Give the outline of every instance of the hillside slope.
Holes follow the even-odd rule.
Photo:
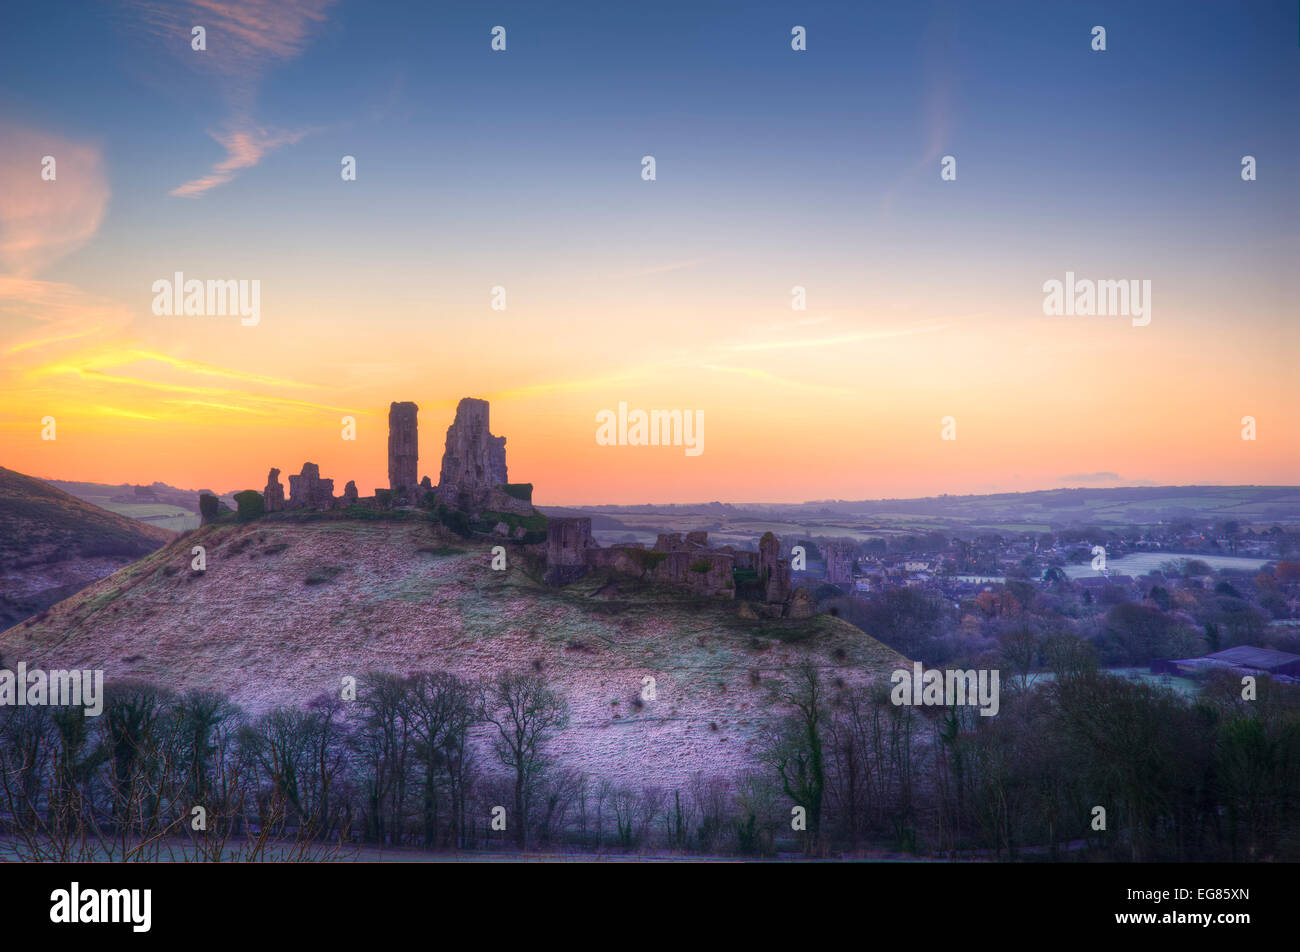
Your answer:
[[[107,679],[138,677],[176,689],[209,686],[256,713],[281,703],[302,704],[325,692],[337,695],[342,677],[381,669],[401,673],[441,669],[477,679],[506,670],[538,670],[568,698],[572,725],[554,742],[564,764],[599,775],[652,782],[682,782],[698,771],[722,777],[753,765],[758,733],[771,711],[770,682],[805,658],[818,664],[830,682],[873,683],[903,662],[895,653],[836,618],[744,620],[734,602],[691,599],[674,592],[591,577],[563,590],[548,589],[517,564],[523,560],[513,549],[509,571],[492,571],[490,546],[458,539],[427,523],[332,521],[309,523],[271,522],[203,527],[54,607],[40,622],[34,619],[0,635],[0,652],[8,663],[103,668]],[[206,547],[206,572],[190,571],[194,545]],[[639,704],[644,677],[655,677],[656,700]]]
[[[175,539],[175,533],[100,509],[43,481],[0,467],[0,629],[39,611]]]

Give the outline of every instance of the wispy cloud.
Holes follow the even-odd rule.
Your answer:
[[[47,362],[22,369],[19,365],[22,356],[4,364],[0,385],[20,381],[29,392],[55,393],[78,409],[97,415],[155,420],[190,419],[196,410],[231,411],[258,418],[281,419],[292,413],[316,414],[323,411],[371,415],[380,415],[375,411],[336,406],[318,399],[335,393],[335,388],[179,358],[151,350],[126,346],[100,345],[58,355]]]
[[[585,392],[604,389],[610,387],[648,378],[652,372],[650,368],[638,368],[621,373],[597,377],[572,378],[549,381],[502,390],[488,395],[489,399],[507,400],[543,397],[558,394]]]
[[[210,133],[227,154],[207,172],[171,190],[170,195],[195,198],[231,180],[241,171],[256,166],[267,154],[284,146],[294,144],[313,130],[271,130],[255,119],[257,94],[261,78],[274,65],[301,55],[336,0],[186,0],[182,1],[138,0],[134,5],[145,27],[178,53],[188,67],[212,75],[227,103],[228,115],[219,130]],[[206,29],[206,49],[197,52],[190,48],[191,29],[197,25]]]
[[[92,415],[117,417],[130,419],[153,420],[158,419],[155,415],[104,405],[93,405],[86,408],[86,411]]]
[[[58,336],[26,341],[10,347],[5,351],[6,355],[13,355],[28,350],[79,339],[99,332],[100,328],[94,327],[80,331]]]
[[[887,329],[827,337],[790,339],[784,340],[728,345],[725,350],[741,352],[773,351],[841,345],[866,341],[902,337],[939,332],[952,326],[950,323],[932,323],[903,328]]]
[[[272,133],[260,128],[245,127],[211,135],[226,149],[226,158],[216,163],[208,174],[182,184],[171,191],[171,195],[181,197],[197,197],[209,190],[232,180],[239,171],[256,166],[266,154],[285,145],[294,144],[308,134],[310,130]]]
[[[59,258],[79,248],[96,233],[103,219],[110,194],[104,171],[101,149],[92,144],[73,142],[62,137],[10,123],[0,122],[0,274],[12,278],[29,278]],[[42,179],[42,160],[47,155],[55,158],[55,180]]]
[[[812,316],[793,321],[785,322],[779,322],[768,325],[768,330],[784,330],[790,328],[805,327],[814,326],[832,321],[834,318],[829,315],[823,315],[819,316]]]
[[[881,210],[891,212],[898,196],[920,176],[931,174],[937,179],[939,174],[938,160],[949,146],[954,124],[953,90],[957,83],[953,76],[952,65],[957,59],[953,52],[956,36],[955,24],[957,20],[951,11],[941,6],[931,15],[924,46],[924,59],[928,80],[924,111],[925,127],[925,142],[913,162],[903,169],[882,197]]]
[[[692,268],[715,259],[704,257],[657,264],[608,275],[606,280],[626,280],[662,274]]]
[[[845,388],[837,387],[823,384],[807,383],[790,379],[759,369],[754,368],[712,364],[705,364],[704,368],[711,371],[738,375],[793,389],[826,393],[847,394],[853,392]]]
[[[42,368],[37,372],[42,375],[76,375],[87,383],[119,388],[236,399],[246,404],[266,404],[284,408],[314,411],[327,410],[333,412],[358,413],[377,415],[374,411],[368,411],[235,389],[169,382],[150,379],[144,377],[107,373],[101,370],[90,369],[73,363],[61,363]]]

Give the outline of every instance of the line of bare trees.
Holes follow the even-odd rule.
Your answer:
[[[0,707],[0,857],[34,860],[137,859],[328,859],[374,848],[644,850],[763,856],[794,850],[817,856],[889,851],[947,857],[1278,860],[1300,858],[1300,690],[1261,679],[1255,700],[1243,700],[1237,678],[1213,682],[1194,700],[1097,672],[1084,645],[1073,641],[1054,652],[1052,680],[1034,687],[1006,678],[999,715],[983,718],[974,708],[896,706],[886,687],[855,688],[808,664],[771,681],[773,713],[756,770],[726,779],[697,776],[679,789],[641,788],[564,769],[549,753],[550,740],[569,723],[565,702],[538,674],[510,672],[478,685],[441,671],[404,676],[379,672],[360,679],[354,700],[324,698],[252,717],[214,692],[173,693],[138,681],[109,684],[102,717],[86,718],[80,708]]]
[[[1053,650],[1051,679],[1032,687],[1012,678],[1004,682],[999,714],[986,718],[971,706],[895,707],[886,688],[839,688],[811,665],[795,669],[774,688],[774,701],[785,710],[765,746],[765,759],[775,774],[786,803],[805,807],[807,830],[798,842],[811,855],[880,847],[930,855],[997,859],[1224,860],[1300,860],[1300,687],[1259,677],[1255,697],[1246,700],[1240,676],[1224,673],[1210,680],[1194,699],[1152,683],[1135,682],[1098,671],[1086,643],[1066,638]]]

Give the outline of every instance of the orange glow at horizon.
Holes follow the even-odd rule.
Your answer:
[[[455,349],[443,334],[412,335],[402,361],[383,365],[351,360],[347,341],[323,335],[313,347],[249,354],[238,338],[260,332],[231,326],[219,341],[207,340],[202,361],[128,336],[52,334],[4,340],[4,466],[42,477],[113,483],[162,481],[185,489],[261,489],[272,465],[289,475],[311,460],[340,487],[352,478],[364,496],[386,483],[387,407],[392,399],[420,404],[420,474],[437,479],[444,435],[460,396],[490,399],[493,433],[506,436],[511,480],[535,483],[535,500],[543,505],[655,502],[772,502],[1010,491],[1087,484],[1091,474],[1114,473],[1100,482],[1293,484],[1300,436],[1287,410],[1295,395],[1260,387],[1246,404],[1226,405],[1220,393],[1252,390],[1256,369],[1250,354],[1234,359],[1213,345],[1159,330],[1023,322],[1023,334],[996,336],[986,323],[879,339],[859,347],[839,341],[736,352],[724,340],[642,362],[633,337],[593,342],[623,355],[590,349],[591,360],[540,361],[555,377],[504,357],[475,372],[471,353],[483,343],[479,332]],[[703,412],[703,454],[689,457],[682,447],[600,446],[595,439],[597,412],[618,405]],[[544,332],[515,327],[513,353],[546,347]],[[1151,367],[1145,351],[1153,347],[1175,352],[1162,371]],[[1248,413],[1258,420],[1259,439],[1242,441],[1240,418]],[[41,440],[41,419],[56,418],[57,440]],[[941,419],[956,419],[957,440],[941,440]],[[357,419],[357,440],[342,440],[344,416]],[[1143,352],[1130,345],[1134,333],[1150,334]]]

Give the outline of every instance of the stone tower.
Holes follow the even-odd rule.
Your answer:
[[[493,436],[489,429],[489,403],[483,399],[464,398],[459,402],[454,421],[447,431],[446,449],[442,461],[439,485],[440,493],[450,495],[455,492],[477,493],[503,485],[508,482],[505,451],[506,438]]]
[[[414,402],[393,402],[390,407],[389,420],[388,465],[390,488],[396,494],[399,489],[404,489],[404,495],[413,502],[419,483],[417,474],[418,456],[417,417],[418,407]]]

